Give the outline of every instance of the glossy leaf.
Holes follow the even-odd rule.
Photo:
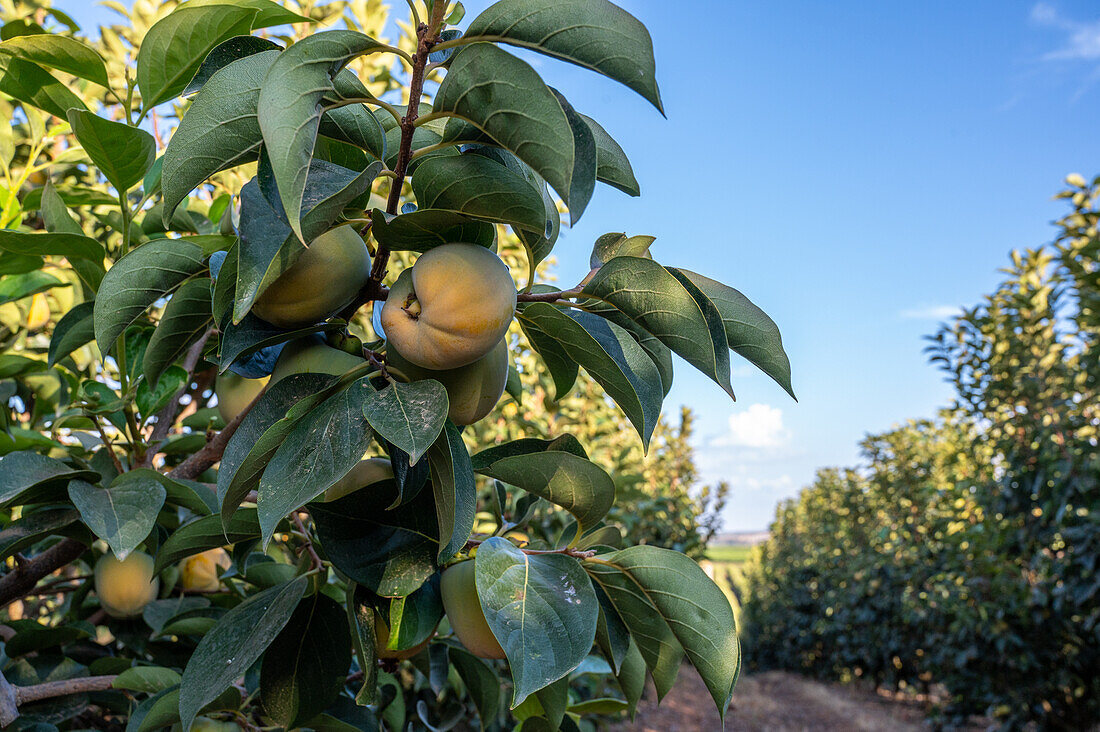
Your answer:
[[[218,71],[241,59],[268,51],[281,51],[284,47],[266,38],[249,35],[242,35],[233,37],[221,43],[211,50],[203,60],[195,74],[181,94],[181,96],[190,96],[200,91]],[[259,87],[257,83],[256,89],[257,95]],[[189,107],[188,114],[192,113]]]
[[[61,488],[60,495],[64,495],[64,488],[70,480],[96,481],[99,476],[93,471],[73,468],[58,460],[29,451],[19,451],[10,453],[0,458],[0,507],[17,504],[31,494],[39,495],[56,488]]]
[[[661,378],[654,363],[629,332],[597,316],[581,312],[566,312],[546,303],[532,303],[522,310],[518,317],[525,330],[537,329],[549,338],[553,338],[570,359],[581,365],[621,408],[638,432],[647,447],[660,412],[662,397]]]
[[[299,604],[287,624],[266,650],[260,671],[259,692],[265,714],[281,727],[293,729],[325,710],[337,697],[344,685],[351,660],[350,636],[344,612],[334,600],[321,593],[316,593]]]
[[[577,519],[577,539],[601,520],[615,503],[615,484],[609,475],[595,463],[568,452],[547,451],[501,459],[478,471],[483,474],[535,494],[565,509]]]
[[[447,418],[448,402],[446,389],[437,381],[428,379],[409,383],[394,382],[379,390],[368,393],[364,402],[363,413],[372,428],[381,436],[407,453],[411,464],[417,463],[439,435]]]
[[[257,503],[264,542],[268,541],[278,521],[322,493],[344,476],[361,460],[372,440],[373,432],[363,416],[364,407],[374,390],[368,378],[362,378],[328,398],[298,421],[275,452],[261,479]]]
[[[436,95],[433,109],[437,112],[448,112],[460,119],[448,121],[443,140],[458,140],[467,123],[475,125],[529,166],[549,183],[569,205],[571,199],[570,188],[574,165],[574,138],[568,119],[554,95],[534,70],[527,63],[489,43],[479,43],[463,48],[454,56],[447,74]]]
[[[619,256],[612,259],[600,268],[582,290],[584,294],[591,294],[617,309],[721,386],[731,397],[729,354],[722,319],[715,305],[691,283],[682,281],[678,274],[663,267],[651,259],[637,257]]]
[[[13,37],[0,44],[0,54],[6,54],[91,81],[103,87],[110,88],[104,59],[96,51],[74,38],[52,34],[37,34]]]
[[[513,707],[521,703],[531,694],[568,674],[588,655],[594,639],[599,606],[590,581],[576,559],[560,554],[528,555],[501,537],[492,537],[481,544],[476,555],[475,580],[478,594],[487,622],[507,655],[514,682]]]
[[[98,537],[106,541],[117,558],[121,561],[148,537],[166,497],[166,491],[159,482],[139,473],[125,473],[116,478],[106,489],[81,481],[72,481],[68,487],[69,497],[80,512],[83,520]]]
[[[262,86],[258,102],[259,121],[282,204],[292,229],[299,239],[305,241],[302,229],[303,200],[309,168],[322,114],[321,100],[328,94],[334,93],[333,76],[356,56],[380,50],[383,45],[368,36],[354,31],[334,30],[314,34],[300,41],[281,53],[271,67]]]
[[[546,230],[545,209],[541,195],[523,178],[497,162],[480,155],[461,155],[434,158],[423,162],[417,169],[413,179],[413,190],[419,205],[425,209],[443,209],[486,221],[506,223],[539,232]]]
[[[3,71],[0,81],[0,92],[5,94],[23,103],[42,110],[65,120],[68,110],[74,108],[82,110],[86,109],[85,103],[63,84],[40,66],[21,59],[0,56],[0,67]],[[24,205],[29,209],[34,208],[24,200]]]
[[[157,572],[180,560],[207,550],[259,537],[259,525],[256,510],[249,508],[237,511],[230,520],[223,525],[220,517],[215,515],[203,516],[188,523],[175,530],[161,546],[157,553],[155,567]]]
[[[183,674],[180,690],[179,711],[184,732],[190,729],[199,711],[231,685],[255,662],[286,625],[308,585],[308,577],[299,577],[291,582],[265,590],[248,598],[225,614],[213,629],[203,637],[188,662]]]
[[[580,113],[580,118],[588,125],[592,133],[596,150],[596,179],[635,197],[640,195],[640,189],[629,160],[619,144],[613,139],[599,123]]]
[[[443,244],[458,242],[490,247],[495,243],[496,233],[492,224],[465,216],[454,211],[425,208],[420,208],[414,212],[398,215],[391,218],[378,208],[371,212],[372,222],[371,234],[375,239],[389,247],[391,251],[409,251],[424,252]]]
[[[593,130],[584,117],[577,112],[563,95],[555,89],[551,88],[566,116],[573,134],[574,142],[574,162],[567,201],[572,225],[578,221],[588,204],[594,191],[597,177],[598,152]]]
[[[0,277],[0,305],[19,300],[41,292],[56,288],[72,286],[70,284],[42,271],[34,271],[21,274],[17,274]]]
[[[51,535],[59,534],[81,518],[79,512],[70,508],[48,508],[43,510],[26,513],[20,518],[9,523],[0,531],[0,560],[4,560],[16,553]]]
[[[146,349],[142,369],[149,384],[155,384],[166,368],[184,355],[187,350],[205,331],[212,324],[211,303],[211,282],[208,278],[198,277],[187,281],[177,289],[166,306]]]
[[[373,704],[376,700],[378,665],[376,656],[375,611],[371,601],[374,596],[352,581],[347,588],[345,607],[352,645],[360,667],[364,672],[360,689],[355,696],[356,703],[360,705]]]
[[[443,562],[451,558],[464,547],[472,532],[477,510],[477,495],[472,466],[466,446],[457,428],[452,423],[447,422],[442,433],[427,454],[431,473],[431,480],[439,531],[439,561]]]
[[[93,302],[86,302],[76,305],[60,319],[55,327],[50,341],[47,364],[50,368],[77,349],[94,340]]]
[[[137,84],[142,96],[144,111],[181,94],[211,50],[230,37],[247,34],[253,29],[258,12],[254,9],[226,4],[197,7],[185,4],[158,21],[145,33],[137,57]]]
[[[487,728],[497,720],[500,708],[501,682],[494,670],[484,661],[458,646],[450,646],[448,650],[450,660],[466,687],[475,705],[483,728]]]
[[[215,173],[257,158],[262,141],[256,110],[261,84],[268,70],[278,55],[278,51],[265,51],[232,62],[212,75],[191,103],[165,149],[161,177],[164,200],[162,217],[169,217],[193,189]]]
[[[105,253],[102,245],[94,239],[79,234],[59,233],[30,233],[7,230],[0,230],[0,251],[11,254],[40,256],[45,255],[62,256],[71,259],[85,259],[93,262],[102,263]]]
[[[791,369],[789,360],[784,350],[779,329],[770,317],[738,291],[721,283],[690,271],[681,269],[675,271],[682,273],[712,301],[721,315],[729,348],[754,364],[779,384],[793,398],[794,394],[791,382]]]
[[[641,95],[663,112],[660,96],[655,77],[655,65],[651,38],[645,26],[629,13],[606,0],[502,0],[493,4],[471,22],[465,34],[465,40],[489,40],[506,43],[542,53],[594,70],[624,84]]]
[[[77,109],[70,109],[67,117],[78,142],[98,169],[118,191],[127,191],[141,180],[155,160],[156,143],[153,136],[143,130],[121,123],[104,119],[90,112]]]
[[[621,256],[628,256],[644,258],[652,258],[649,250],[656,237],[644,235],[628,236],[624,233],[608,233],[599,237],[593,245],[593,250],[590,256],[590,266],[594,269],[600,268],[614,257]]]
[[[117,676],[111,684],[112,688],[154,694],[160,691],[174,687],[180,683],[181,675],[173,669],[155,666],[138,666],[127,669]]]

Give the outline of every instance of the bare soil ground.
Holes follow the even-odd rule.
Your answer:
[[[738,683],[727,719],[726,730],[732,732],[904,732],[921,730],[924,713],[918,704],[883,697],[870,690],[837,684],[826,684],[784,672],[768,672],[743,676]],[[612,732],[700,732],[720,731],[722,727],[709,694],[694,670],[684,666],[675,687],[660,705],[656,705],[654,689],[650,686],[633,722],[625,722],[611,728]]]

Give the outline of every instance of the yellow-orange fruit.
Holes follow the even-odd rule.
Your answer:
[[[37,293],[32,296],[30,307],[28,312],[26,326],[29,331],[39,330],[48,324],[50,317],[50,307],[45,293]]]
[[[381,314],[381,320],[388,342],[412,363],[432,370],[448,370],[469,364],[489,353],[503,338],[514,314],[516,303],[516,291],[509,270],[496,254],[480,246],[456,243],[439,246],[421,255],[411,268],[404,270],[391,288]]]
[[[352,302],[369,277],[370,257],[362,239],[351,225],[344,225],[325,233],[313,240],[292,266],[267,287],[253,305],[252,312],[262,319],[279,327],[290,329],[314,324],[327,319]]]
[[[216,377],[215,392],[218,398],[218,410],[224,421],[228,423],[249,405],[266,385],[270,378],[249,379],[228,371]]]
[[[195,592],[216,592],[221,585],[217,569],[228,569],[232,563],[228,554],[223,548],[214,548],[192,556],[181,561],[179,566],[180,572],[180,584],[183,590]]]
[[[485,618],[478,596],[475,583],[474,561],[468,560],[449,567],[441,575],[441,592],[445,612],[458,639],[472,654],[486,659],[502,659],[506,657],[502,647],[490,628]]]
[[[393,650],[385,648],[389,642],[390,634],[388,626],[380,615],[375,613],[375,646],[376,656],[381,659],[404,660],[416,655],[430,643],[431,636],[418,645],[406,650]]]
[[[94,588],[101,605],[108,614],[115,617],[129,617],[139,614],[145,606],[157,596],[159,589],[159,579],[153,575],[154,563],[152,556],[135,550],[121,562],[112,554],[106,554],[99,559],[94,568]]]
[[[391,346],[386,355],[388,365],[392,365],[411,380],[433,379],[442,383],[448,394],[449,406],[448,417],[457,425],[469,425],[485,417],[496,405],[503,393],[508,379],[509,367],[507,343],[502,339],[488,354],[469,364],[453,369],[440,371],[423,368],[410,362]]]

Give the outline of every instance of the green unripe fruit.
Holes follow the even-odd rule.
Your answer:
[[[106,554],[97,561],[94,570],[94,589],[102,607],[110,616],[122,618],[138,615],[149,602],[156,598],[159,591],[159,579],[153,575],[154,561],[152,557],[142,552],[134,551],[121,562],[112,554]]]
[[[393,479],[394,475],[390,461],[385,458],[371,458],[359,462],[342,478],[326,490],[323,501],[333,501],[360,489],[379,482]]]
[[[508,350],[506,342],[503,338],[488,354],[472,363],[454,369],[439,371],[422,368],[408,361],[392,346],[387,351],[387,365],[391,365],[411,380],[433,379],[439,381],[447,390],[449,402],[448,416],[455,425],[469,425],[485,417],[496,405],[503,393],[507,382],[509,370]]]
[[[370,258],[363,240],[349,224],[325,233],[313,240],[292,266],[267,287],[252,307],[252,312],[263,320],[282,328],[291,329],[318,323],[331,317],[352,302],[368,279],[370,270]]]
[[[470,364],[486,355],[501,341],[513,317],[516,304],[516,290],[508,268],[496,254],[482,247],[470,244],[447,244],[430,250],[419,257],[412,267],[403,271],[391,288],[381,314],[381,320],[388,342],[410,362],[427,369],[446,370]]]
[[[276,383],[287,376],[299,373],[313,373],[331,375],[340,375],[355,367],[364,363],[365,359],[344,352],[327,345],[322,339],[313,336],[289,342],[284,348],[271,375],[271,384]]]
[[[474,561],[468,560],[449,567],[441,575],[441,593],[445,612],[456,635],[465,648],[475,655],[487,659],[502,659],[506,657],[503,649],[487,623],[476,590]]]
[[[215,392],[218,398],[217,406],[220,414],[226,423],[231,421],[252,402],[268,382],[269,376],[258,379],[249,379],[228,371],[216,377]]]

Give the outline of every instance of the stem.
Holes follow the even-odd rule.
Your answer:
[[[294,511],[292,517],[294,524],[303,537],[306,551],[309,553],[314,570],[319,570],[323,568],[323,561],[316,551],[314,547],[308,531],[305,526],[300,514],[298,511]]]
[[[0,578],[0,607],[4,607],[33,590],[39,580],[72,562],[87,549],[83,543],[74,539],[64,539],[31,559],[20,565]]]
[[[446,2],[437,2],[434,8],[428,25],[417,23],[417,51],[413,56],[408,105],[404,116],[401,120],[401,141],[396,165],[394,171],[395,175],[387,203],[387,212],[392,215],[396,215],[406,174],[411,157],[411,147],[420,101],[423,95],[424,71],[428,63],[431,51],[438,41],[438,35],[446,8]],[[390,250],[387,244],[379,241],[379,247],[370,278],[374,283],[381,283],[385,276],[390,254]]]
[[[533,293],[525,292],[517,294],[517,302],[542,302],[555,303],[559,300],[578,297],[580,294],[580,289],[574,290],[544,293]]]
[[[97,414],[93,419],[97,427],[106,448],[112,460],[115,467],[119,474],[126,472],[121,463],[113,448],[113,444],[108,437]]]

